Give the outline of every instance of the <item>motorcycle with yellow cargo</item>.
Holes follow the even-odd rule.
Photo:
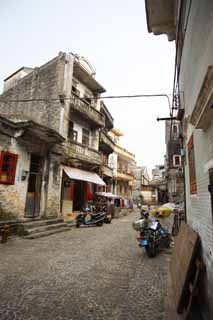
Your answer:
[[[148,257],[155,257],[160,250],[164,248],[169,248],[170,246],[171,241],[171,237],[167,229],[163,227],[162,226],[159,220],[155,219],[150,219],[149,216],[149,212],[143,212],[140,219],[133,222],[133,229],[139,232],[139,236],[137,239],[139,243],[139,247],[144,248],[146,252]]]

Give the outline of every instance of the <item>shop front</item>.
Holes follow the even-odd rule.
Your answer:
[[[86,206],[88,202],[93,200],[94,195],[96,191],[97,185],[104,186],[105,183],[100,177],[97,173],[79,169],[78,168],[63,166],[63,172],[61,198],[61,211],[63,215],[72,215],[72,213],[76,211],[80,211]]]

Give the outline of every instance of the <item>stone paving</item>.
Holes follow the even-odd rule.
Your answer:
[[[132,221],[139,216],[139,212],[133,212],[127,216],[113,221],[111,225],[106,224],[102,227],[78,228],[73,228],[69,231],[44,238],[33,240],[28,240],[17,238],[11,238],[7,244],[0,244],[0,320],[84,320],[88,319],[115,320],[166,320],[166,291],[168,264],[170,257],[170,249],[160,252],[156,258],[148,258],[145,253],[138,246],[136,239],[137,234],[132,227]]]

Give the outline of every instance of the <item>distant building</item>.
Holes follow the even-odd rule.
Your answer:
[[[133,198],[136,203],[138,203],[143,202],[142,187],[148,185],[150,180],[147,169],[147,167],[143,166],[137,166],[133,168],[133,173],[135,177],[135,179],[133,183]]]
[[[161,179],[165,177],[165,165],[156,165],[154,169],[152,169],[152,179]]]
[[[135,155],[124,148],[120,144],[120,137],[124,134],[118,129],[114,128],[110,131],[110,135],[115,144],[114,151],[109,157],[109,164],[113,169],[113,193],[119,196],[122,200],[123,205],[128,207],[132,201],[133,193],[133,187],[134,175],[132,170],[135,165]]]
[[[172,120],[174,121],[167,120],[165,124],[166,128],[166,134],[165,138],[166,142],[166,148],[165,167],[166,171],[165,175],[167,183],[168,195],[168,199],[170,202],[174,202],[178,200],[180,201],[184,201],[184,188],[183,171],[183,167],[181,151],[180,126],[179,121]]]

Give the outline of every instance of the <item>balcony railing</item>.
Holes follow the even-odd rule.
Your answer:
[[[111,168],[107,165],[103,165],[102,167],[102,171],[104,175],[109,177],[113,177],[113,169]]]
[[[132,181],[134,180],[134,176],[130,173],[124,172],[117,170],[117,174],[116,176],[118,179]]]
[[[111,138],[103,131],[101,131],[100,138],[100,148],[104,150],[106,149],[108,151],[112,153],[114,151],[114,147],[115,145]]]
[[[74,111],[78,112],[79,114],[93,125],[96,127],[104,127],[105,123],[105,120],[104,115],[103,115],[97,110],[88,103],[84,101],[80,98],[73,95],[70,105],[71,109]]]
[[[79,143],[74,141],[66,141],[64,149],[65,157],[69,159],[69,158],[73,158],[78,159],[82,161],[88,162],[100,165],[102,164],[101,154],[96,150],[92,148]]]

